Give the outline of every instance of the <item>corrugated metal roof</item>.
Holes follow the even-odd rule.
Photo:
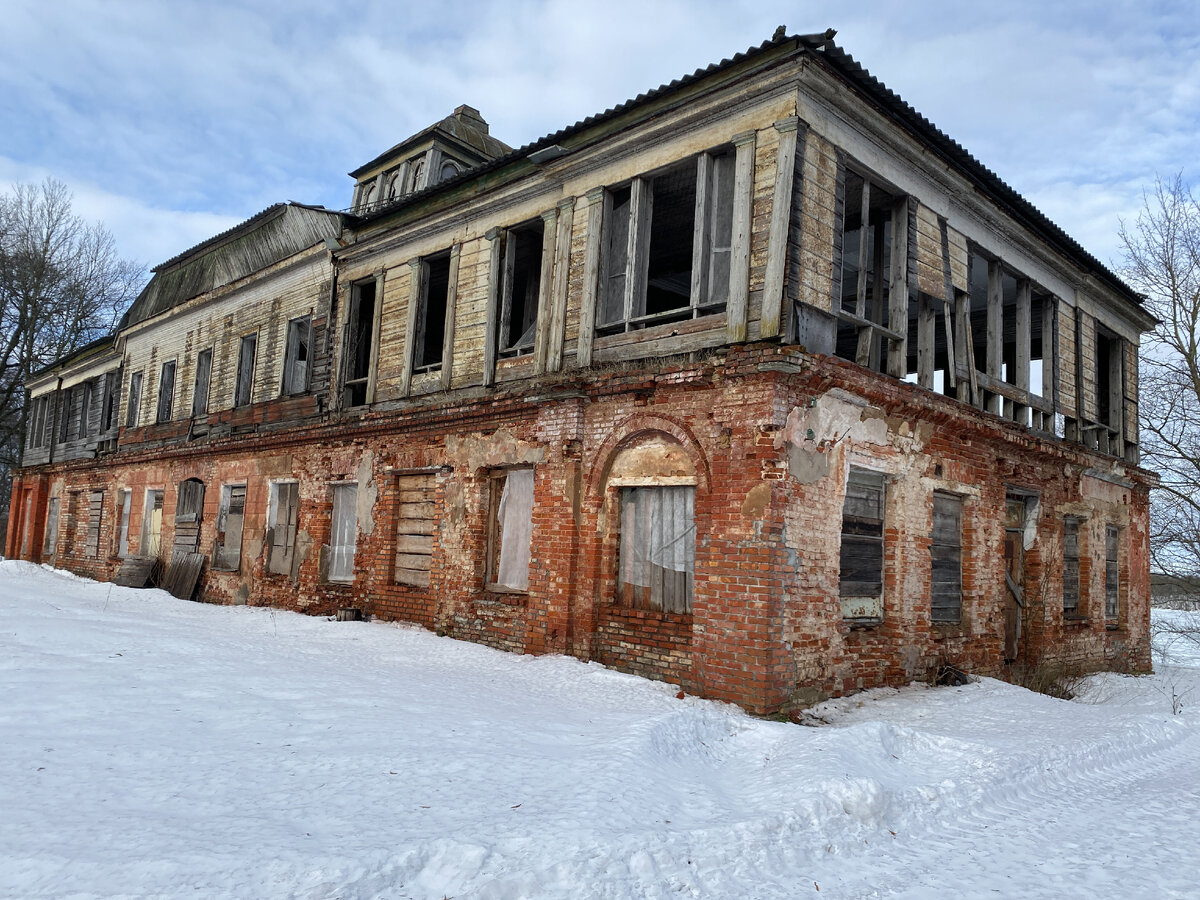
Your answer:
[[[452,178],[403,197],[364,216],[348,215],[350,219],[365,222],[374,221],[468,181],[523,159],[538,150],[568,140],[578,134],[791,42],[801,54],[821,60],[859,92],[873,101],[887,114],[937,150],[945,159],[966,174],[984,192],[1019,221],[1083,267],[1093,271],[1112,288],[1139,307],[1143,299],[1094,256],[1003,180],[876,78],[831,40],[837,32],[831,29],[823,33],[804,35],[777,35],[761,44],[641,94],[530,143],[504,156],[465,171]]]

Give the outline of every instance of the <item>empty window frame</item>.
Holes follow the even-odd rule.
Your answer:
[[[694,517],[695,488],[690,486],[665,487],[624,487],[620,489],[621,514],[618,583],[618,596],[621,603],[633,607],[675,613],[692,612],[696,532]]]
[[[729,296],[732,235],[735,155],[732,149],[703,154],[652,176],[637,177],[629,185],[609,190],[605,195],[604,228],[596,332],[601,335],[622,332],[652,324],[684,320],[724,310]]]
[[[104,495],[102,491],[90,491],[88,495],[88,514],[85,547],[85,555],[91,558],[98,558],[100,554],[100,533],[102,521]]]
[[[119,491],[117,499],[118,519],[118,528],[116,537],[115,550],[117,556],[123,559],[128,555],[129,550],[128,543],[132,496],[132,490],[127,488]]]
[[[534,471],[531,467],[494,471],[489,480],[487,571],[487,586],[489,590],[523,592],[528,590],[532,531]]]
[[[67,388],[60,392],[61,406],[59,412],[58,431],[57,442],[63,443],[69,440],[72,432],[71,425],[75,394],[72,388]]]
[[[296,541],[298,526],[299,496],[298,482],[275,482],[271,484],[268,508],[268,553],[267,568],[269,573],[291,575],[296,562]]]
[[[419,268],[420,288],[412,351],[412,372],[417,373],[439,370],[443,361],[445,337],[445,321],[449,287],[451,258],[449,251],[423,260]]]
[[[1119,593],[1120,585],[1119,562],[1120,529],[1114,525],[1107,525],[1105,531],[1105,615],[1107,619],[1113,620],[1118,618],[1120,609],[1119,604]]]
[[[91,435],[92,431],[90,422],[94,403],[96,385],[91,380],[82,384],[82,396],[79,431],[79,437],[87,437]]]
[[[30,400],[30,411],[27,428],[27,436],[26,445],[28,449],[37,449],[45,447],[47,443],[46,436],[46,422],[49,406],[49,395],[44,395]]]
[[[234,407],[248,406],[252,401],[257,339],[257,333],[242,336],[239,346],[238,362],[234,398]]]
[[[1063,525],[1062,567],[1062,592],[1064,617],[1072,617],[1080,615],[1080,519],[1073,517],[1065,517]]]
[[[544,223],[540,220],[508,229],[504,238],[497,350],[500,358],[529,354],[534,351],[541,279]]]
[[[905,359],[893,353],[892,366],[888,362],[889,349],[897,350],[906,344],[910,315],[907,279],[907,252],[908,205],[905,197],[885,187],[868,176],[846,169],[842,189],[842,217],[839,303],[835,312],[839,320],[835,351],[837,355],[878,371],[889,371],[898,377],[908,371]],[[895,291],[897,303],[891,303]]]
[[[176,362],[172,360],[163,362],[161,367],[157,402],[156,423],[169,422],[172,417]]]
[[[146,490],[140,545],[140,556],[156,557],[161,555],[161,543],[164,493],[163,489],[150,489]]]
[[[884,499],[884,478],[879,474],[851,468],[847,482],[843,511],[840,559],[840,593],[843,617],[858,620],[881,620],[883,615]]]
[[[196,370],[193,395],[192,413],[193,417],[205,415],[208,411],[213,351],[210,347],[198,353],[196,359]]]
[[[1095,323],[1095,368],[1094,372],[1096,423],[1085,423],[1084,435],[1086,445],[1102,453],[1120,456],[1124,453],[1122,438],[1124,401],[1124,343],[1122,339],[1099,323]]]
[[[396,486],[397,517],[394,579],[396,583],[419,587],[430,585],[433,547],[437,521],[437,483],[434,473],[398,474]]]
[[[132,428],[138,426],[143,377],[143,373],[139,371],[131,374],[127,401],[126,420],[126,428]]]
[[[936,491],[933,496],[931,550],[931,618],[934,623],[957,623],[961,621],[962,599],[962,525],[963,503],[962,498],[956,495]]]
[[[357,482],[332,485],[332,510],[327,572],[327,581],[347,583],[354,581],[354,562],[358,532],[356,507],[357,499]]]
[[[53,497],[48,500],[43,551],[45,555],[50,556],[55,554],[57,546],[59,511],[60,501],[58,497]]]
[[[287,326],[282,392],[286,395],[304,394],[309,388],[311,349],[311,315],[307,315],[290,320]]]
[[[222,486],[216,528],[216,538],[214,543],[213,564],[214,569],[237,571],[240,566],[240,561],[246,497],[246,484],[227,484]]]
[[[344,339],[343,386],[343,407],[353,407],[365,405],[372,398],[368,397],[375,342],[377,287],[376,280],[372,279],[352,285]]]
[[[101,428],[102,432],[107,433],[112,430],[116,422],[120,377],[118,372],[112,372],[105,376],[104,389],[104,399]]]

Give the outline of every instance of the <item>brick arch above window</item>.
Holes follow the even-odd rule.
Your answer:
[[[597,454],[598,465],[593,469],[587,491],[592,498],[600,498],[615,474],[625,484],[633,483],[630,467],[642,466],[648,476],[658,475],[677,484],[693,483],[701,490],[707,490],[711,480],[710,466],[706,455],[692,431],[682,423],[666,417],[650,415],[635,415],[617,423]]]

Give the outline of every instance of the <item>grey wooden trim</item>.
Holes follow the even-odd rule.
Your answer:
[[[446,302],[445,308],[441,379],[442,390],[449,390],[451,385],[453,364],[453,353],[458,283],[459,264],[461,252],[461,243],[456,243],[451,246]]]
[[[502,235],[501,229],[493,227],[484,235],[489,242],[489,269],[487,302],[484,339],[484,355],[482,383],[485,387],[494,384],[497,350],[497,322],[500,299],[500,282]]]
[[[552,291],[548,301],[551,306],[549,341],[546,363],[548,371],[558,371],[562,368],[569,280],[570,255],[575,205],[575,197],[568,197],[558,203],[558,232],[556,237],[552,287]]]
[[[918,384],[923,388],[932,389],[935,363],[936,314],[929,295],[918,292],[917,332],[918,336]]]
[[[1002,265],[996,260],[988,260],[987,330],[987,346],[986,373],[989,379],[995,382],[1002,381],[1003,363],[1003,308]],[[1003,414],[1003,397],[995,395],[988,400],[988,411],[998,415]]]
[[[577,342],[576,365],[581,368],[591,366],[600,264],[605,190],[597,187],[587,193],[588,215],[584,280]]]
[[[1043,310],[1043,395],[1051,400],[1055,413],[1059,411],[1059,367],[1060,363],[1059,342],[1059,297],[1051,295],[1047,297]]]
[[[948,223],[944,217],[938,216],[943,269],[944,326],[947,344],[947,366],[946,370],[947,386],[956,388],[958,394],[956,371],[958,360],[956,352],[955,329],[954,291],[948,237]]]
[[[629,320],[644,313],[648,260],[650,229],[653,201],[653,194],[647,179],[639,177],[632,180],[631,189],[627,246],[626,271],[624,286],[623,318],[627,329]]]
[[[734,136],[732,142],[735,146],[735,168],[729,292],[727,306],[727,338],[730,343],[745,342],[747,335],[750,253],[754,172],[756,144],[756,131],[747,131]]]
[[[786,270],[788,237],[790,224],[792,188],[799,119],[793,116],[775,123],[775,127],[779,133],[775,183],[774,187],[760,328],[763,339],[781,335],[784,285]]]
[[[423,271],[423,261],[419,258],[409,261],[410,271],[410,287],[405,330],[405,342],[403,350],[403,364],[399,388],[401,396],[406,396],[410,393],[414,364],[414,357],[416,350],[414,345],[418,312],[421,299],[421,286]]]
[[[908,198],[902,198],[892,209],[892,236],[891,245],[888,326],[893,330],[906,336],[908,315],[908,237],[909,231]],[[887,373],[893,377],[903,378],[906,373],[907,361],[907,338],[888,340]]]
[[[696,214],[694,231],[690,291],[690,306],[694,311],[707,299],[709,293],[708,281],[710,265],[711,229],[712,216],[711,207],[716,198],[712,196],[712,180],[713,160],[709,154],[703,153],[697,157]]]
[[[557,209],[552,209],[542,213],[543,225],[543,239],[535,336],[534,365],[534,375],[540,375],[546,371],[552,311],[551,294],[552,293],[558,213]]]
[[[375,300],[373,313],[372,336],[372,343],[366,393],[366,403],[371,404],[375,401],[378,369],[378,362],[382,333],[382,311],[384,303],[384,290],[385,272],[380,270],[375,279]]]
[[[867,284],[870,272],[870,247],[868,241],[872,234],[869,222],[869,209],[871,189],[870,179],[864,177],[860,208],[861,224],[859,238],[858,270],[855,307],[857,315],[864,320],[870,320],[872,311],[868,309]],[[877,342],[877,336],[870,330],[859,330],[856,351],[856,363],[865,366],[870,364],[871,346]],[[840,189],[844,191],[844,179],[839,165],[839,179]],[[840,297],[834,301],[839,307],[841,302]]]

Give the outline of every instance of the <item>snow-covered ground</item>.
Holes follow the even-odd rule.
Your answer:
[[[96,583],[17,562],[0,563],[0,895],[5,897],[474,898],[562,897],[863,898],[1159,898],[1200,896],[1200,668],[1200,647],[1179,640],[1155,677],[1095,677],[1083,702],[1061,702],[989,679],[960,688],[884,690],[826,703],[814,711],[831,725],[814,728],[752,719],[731,706],[675,696],[676,689],[561,657],[518,657],[406,627],[331,621],[256,608],[208,606]]]

